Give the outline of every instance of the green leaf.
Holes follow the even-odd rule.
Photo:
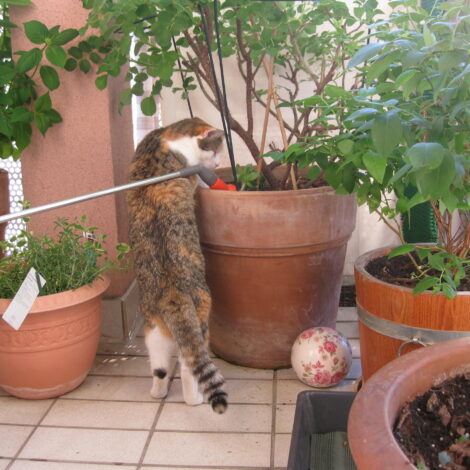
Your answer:
[[[10,116],[10,122],[13,123],[21,122],[26,123],[30,122],[33,118],[33,113],[26,108],[22,106],[19,106],[14,108]]]
[[[343,97],[348,98],[351,96],[351,93],[343,88],[338,86],[333,85],[329,84],[331,85],[326,85],[324,88],[324,95],[335,98],[339,98]]]
[[[27,6],[32,5],[32,1],[30,0],[8,0],[8,4],[10,5]]]
[[[308,178],[314,180],[318,178],[320,176],[321,172],[320,168],[319,167],[315,165],[316,166],[313,166],[308,170],[307,175]]]
[[[75,47],[71,47],[68,51],[70,55],[76,59],[80,59],[83,57],[83,53],[82,52],[78,47],[74,46]]]
[[[346,140],[342,140],[338,143],[338,147],[342,154],[345,155],[349,155],[352,151],[354,146],[354,142],[350,139],[344,139]]]
[[[35,114],[35,122],[36,126],[40,132],[44,135],[48,129],[51,125],[50,121],[46,114],[44,113],[38,112],[36,113]]]
[[[79,32],[75,29],[67,29],[58,33],[52,40],[51,44],[60,46],[65,44],[69,42],[78,36]]]
[[[380,155],[388,157],[391,153],[400,143],[403,133],[401,122],[398,114],[394,111],[390,111],[385,114],[377,116],[374,120],[371,127],[371,134],[374,145]]]
[[[395,83],[396,87],[398,88],[400,87],[414,77],[418,72],[418,70],[414,69],[407,69],[404,71],[396,78]]]
[[[77,62],[75,59],[71,58],[69,58],[66,62],[64,68],[67,71],[71,71],[75,70],[77,66]]]
[[[421,279],[416,285],[413,290],[413,294],[416,295],[420,294],[424,292],[434,286],[439,282],[439,279],[435,277],[426,277],[422,279]]]
[[[414,145],[406,152],[405,159],[415,168],[435,169],[439,167],[443,160],[446,150],[441,144],[432,142],[422,142]]]
[[[363,161],[365,166],[367,170],[372,176],[375,179],[381,184],[382,184],[386,169],[387,163],[387,159],[375,153],[371,152],[367,152],[363,157]]]
[[[4,85],[8,83],[15,77],[16,73],[11,63],[5,64],[0,63],[0,86]]]
[[[411,164],[407,163],[401,167],[392,177],[389,182],[390,185],[392,185],[398,181],[399,181],[411,170],[412,166]]]
[[[67,55],[65,51],[61,46],[57,45],[52,45],[47,47],[45,54],[49,62],[56,66],[63,68],[67,60]]]
[[[149,116],[153,115],[156,111],[156,104],[154,99],[153,96],[152,96],[144,98],[141,102],[141,109],[144,115]]]
[[[21,55],[16,65],[17,72],[24,73],[39,65],[42,58],[42,51],[38,48],[34,48]]]
[[[24,30],[27,37],[32,43],[37,44],[43,44],[48,33],[48,28],[42,23],[36,20],[32,20],[24,23]]]
[[[51,98],[50,97],[49,92],[48,92],[38,98],[35,103],[35,111],[39,113],[40,113],[51,110],[52,106]]]
[[[373,108],[363,108],[354,112],[345,119],[345,121],[349,121],[353,120],[360,119],[374,115],[378,113],[379,112],[377,109]]]
[[[95,83],[96,87],[100,90],[102,90],[106,88],[108,80],[108,75],[104,74],[96,78]]]
[[[58,88],[60,84],[59,76],[56,70],[52,67],[44,65],[40,67],[40,75],[43,82],[46,87],[50,90],[54,90]]]
[[[432,199],[438,199],[448,194],[450,186],[452,183],[456,174],[455,161],[451,154],[446,152],[443,160],[440,166],[433,170],[424,171],[422,170],[416,173],[416,183],[420,192],[424,197]]]
[[[367,60],[376,55],[380,52],[387,43],[385,41],[380,43],[370,43],[359,50],[351,59],[348,65],[348,70],[355,67],[363,62],[367,61]]]
[[[89,61],[85,59],[83,59],[79,61],[79,67],[82,72],[87,73],[90,71],[91,67],[91,65]]]
[[[390,259],[397,256],[406,254],[411,252],[415,250],[416,246],[412,244],[404,244],[395,248],[388,254],[388,258]]]

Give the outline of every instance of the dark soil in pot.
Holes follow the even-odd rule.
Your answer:
[[[389,260],[388,256],[384,256],[376,258],[370,261],[365,268],[367,272],[378,279],[391,284],[412,288],[417,284],[420,279],[416,277],[418,273],[415,266],[408,255],[401,255],[390,259]],[[470,278],[462,279],[458,291],[470,291]],[[429,270],[428,275],[431,276],[435,275],[439,276],[439,274]]]
[[[405,453],[419,469],[436,470],[463,470],[470,469],[470,373],[449,379],[434,387],[404,406],[401,410],[395,423],[394,432],[395,437]]]

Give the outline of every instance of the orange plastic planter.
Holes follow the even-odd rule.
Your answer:
[[[463,338],[429,346],[405,355],[389,363],[370,378],[355,398],[348,418],[348,439],[352,454],[358,470],[410,470],[414,467],[402,451],[393,435],[393,426],[400,409],[405,403],[424,393],[433,386],[456,375],[470,371],[470,338]]]
[[[109,285],[109,280],[105,278],[73,291],[69,291],[37,298],[29,314],[20,329],[16,331],[4,321],[0,319],[0,386],[9,393],[20,398],[35,399],[44,399],[61,395],[75,388],[82,383],[92,366],[96,353],[100,336],[101,314],[101,296]],[[4,313],[11,300],[0,298],[0,314]]]

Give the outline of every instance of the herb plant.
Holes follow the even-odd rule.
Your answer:
[[[57,219],[56,224],[57,237],[53,238],[46,236],[37,236],[30,232],[25,231],[5,242],[0,242],[0,252],[10,254],[0,259],[0,298],[10,298],[14,297],[30,268],[34,267],[46,281],[40,295],[45,295],[58,293],[68,290],[74,290],[80,287],[91,283],[110,269],[121,267],[120,263],[107,258],[107,252],[102,245],[107,235],[97,233],[97,227],[85,227],[86,217],[83,216],[80,221],[70,221],[66,219]],[[118,244],[116,248],[118,252],[119,262],[129,250],[128,246],[124,244]]]

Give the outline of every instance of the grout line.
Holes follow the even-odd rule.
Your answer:
[[[274,468],[275,450],[276,421],[277,396],[277,370],[273,370],[272,391],[272,415],[271,434],[271,438],[270,461],[270,468],[272,469]]]
[[[46,410],[40,420],[33,426],[31,427],[33,428],[25,440],[16,453],[12,458],[10,462],[5,469],[5,470],[9,470],[12,466],[17,458],[26,446],[30,440],[33,435],[39,427],[44,420],[47,415],[56,402],[57,402],[58,398],[55,398],[50,405]]]
[[[151,441],[156,431],[156,426],[163,410],[163,408],[166,402],[166,396],[161,401],[153,422],[148,434],[147,439],[142,450],[142,452],[137,465],[136,470],[140,470],[144,459]],[[176,361],[168,386],[168,390],[170,390],[174,380],[178,366],[178,361]]]

